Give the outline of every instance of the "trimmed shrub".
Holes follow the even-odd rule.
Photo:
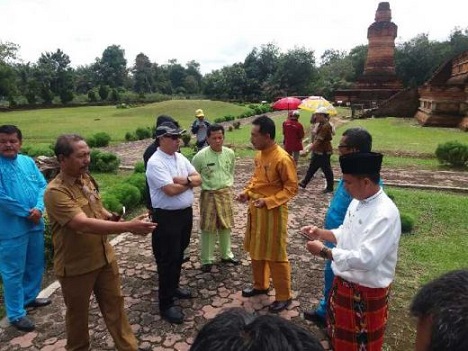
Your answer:
[[[234,130],[234,129],[232,125],[229,125],[228,127],[228,131],[231,132]]]
[[[131,132],[127,132],[125,135],[125,140],[128,141],[134,141],[138,140],[138,139],[135,133]]]
[[[115,154],[107,152],[102,152],[98,150],[91,150],[91,161],[89,167],[89,171],[95,171],[107,173],[118,171],[117,170],[120,164],[120,159]]]
[[[235,129],[239,129],[241,124],[240,121],[236,121],[232,124],[234,128]]]
[[[144,198],[144,197],[146,193],[146,177],[144,173],[133,173],[126,181],[126,183],[130,184],[136,187],[140,192],[142,198]]]
[[[101,199],[104,206],[107,210],[111,212],[122,213],[122,210],[123,206],[115,195],[110,193],[106,193],[102,195]]]
[[[27,155],[34,158],[34,157],[41,156],[47,156],[49,157],[54,156],[54,152],[52,148],[49,146],[27,145],[29,146],[23,146],[21,149],[21,153],[25,155]]]
[[[457,141],[450,141],[443,144],[439,144],[435,152],[437,158],[441,164],[447,164],[454,167],[461,167],[465,166],[468,161],[468,144],[463,144]]]
[[[135,134],[138,140],[143,140],[151,137],[152,136],[151,129],[147,127],[147,128],[140,127],[136,129]]]
[[[119,201],[124,206],[128,209],[132,209],[139,205],[142,200],[142,196],[139,189],[133,185],[125,183],[121,183],[113,187],[109,190],[109,194],[114,195]]]
[[[191,139],[191,135],[188,133],[183,133],[181,137],[183,144],[184,147],[188,147],[190,144]]]
[[[214,123],[220,123],[224,122],[224,117],[218,117],[220,118],[215,118],[214,121]]]
[[[409,233],[413,231],[414,225],[415,220],[413,216],[409,214],[405,213],[401,213],[400,216],[401,223],[401,227],[402,233]]]
[[[138,161],[134,166],[134,173],[141,174],[145,174],[145,170],[144,163],[143,161]]]
[[[114,89],[111,90],[109,99],[114,102],[116,102],[120,101],[120,94],[118,90],[114,88]]]
[[[90,137],[86,139],[86,141],[89,147],[93,148],[94,147],[104,147],[108,146],[111,139],[110,135],[104,132],[99,132]]]

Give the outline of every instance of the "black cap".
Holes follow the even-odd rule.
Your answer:
[[[380,173],[383,155],[379,153],[370,152],[368,153],[352,153],[344,155],[339,158],[341,169],[343,174],[378,174]]]
[[[171,122],[164,122],[159,126],[157,127],[155,133],[155,137],[158,138],[167,135],[180,135],[184,133],[185,131],[178,127],[175,123]]]

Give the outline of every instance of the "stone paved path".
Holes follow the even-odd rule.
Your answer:
[[[160,319],[157,307],[157,277],[155,264],[151,249],[151,237],[138,237],[127,233],[118,236],[115,244],[122,280],[125,303],[130,321],[141,346],[153,350],[188,350],[199,329],[224,308],[239,306],[262,314],[267,313],[267,306],[274,300],[273,291],[267,296],[245,298],[241,297],[241,289],[251,282],[250,265],[248,257],[242,250],[242,241],[246,220],[246,205],[235,203],[235,227],[233,231],[233,250],[242,263],[238,266],[217,264],[211,273],[201,273],[198,253],[199,239],[197,231],[193,233],[190,248],[191,257],[189,262],[185,263],[181,279],[181,286],[190,286],[196,297],[192,299],[179,301],[187,318],[183,325],[172,325]],[[306,190],[301,190],[298,196],[291,202],[289,224],[291,261],[293,278],[294,302],[281,316],[304,326],[317,335],[327,347],[324,334],[312,324],[303,320],[300,313],[316,304],[321,292],[322,260],[313,258],[305,249],[305,241],[298,233],[299,228],[306,223],[321,223],[330,197],[319,193],[323,186],[313,187],[312,185]],[[39,309],[29,311],[29,315],[37,324],[36,331],[25,334],[17,331],[4,320],[0,326],[0,351],[31,350],[64,350],[65,341],[64,318],[64,304],[59,286],[50,296],[53,301],[52,305]],[[93,350],[113,350],[113,343],[98,310],[96,300],[92,299],[89,325]],[[243,187],[251,174],[242,167],[238,167],[235,189],[236,194]],[[198,217],[195,217],[194,229],[198,227]],[[294,279],[300,270],[302,279]],[[193,212],[198,213],[198,201]]]
[[[240,292],[243,287],[251,282],[250,265],[248,257],[242,250],[242,241],[246,220],[246,205],[235,203],[235,227],[233,231],[233,250],[242,263],[238,266],[218,264],[211,273],[201,273],[198,253],[199,241],[198,232],[194,230],[190,246],[191,257],[189,262],[185,263],[181,279],[181,286],[190,286],[196,297],[192,299],[179,301],[186,315],[186,322],[181,325],[172,325],[160,319],[157,307],[157,279],[156,268],[151,250],[151,238],[122,234],[115,239],[115,245],[122,278],[122,287],[125,297],[125,303],[130,322],[141,346],[153,351],[162,350],[188,350],[195,336],[202,326],[223,309],[238,306],[261,314],[268,313],[267,307],[273,300],[273,291],[267,296],[243,298]],[[281,316],[307,328],[321,340],[324,346],[328,346],[324,334],[311,323],[302,319],[301,312],[314,306],[321,295],[323,261],[319,258],[315,259],[305,251],[305,241],[298,233],[300,226],[313,223],[321,226],[331,195],[319,194],[324,186],[324,179],[319,176],[311,182],[306,190],[300,190],[296,198],[290,203],[289,230],[290,241],[289,250],[292,269],[292,285],[294,293],[294,302]],[[29,311],[29,315],[37,324],[36,331],[24,334],[9,326],[4,319],[0,324],[0,351],[31,350],[64,350],[65,340],[64,317],[64,307],[60,287],[56,284],[45,293],[51,296],[53,304],[44,308]],[[387,183],[401,181],[402,183],[421,182],[443,186],[467,187],[468,174],[464,173],[416,172],[389,170],[383,173]],[[99,313],[95,300],[91,301],[89,326],[93,350],[113,350],[113,342]],[[251,175],[251,161],[242,160],[238,164],[236,174],[235,193],[241,190]],[[194,228],[198,228],[198,201],[196,203]],[[138,154],[138,160],[142,153],[141,149],[132,146],[131,150]],[[306,164],[300,166],[300,172],[304,173]],[[140,148],[146,148],[147,142],[141,142]]]

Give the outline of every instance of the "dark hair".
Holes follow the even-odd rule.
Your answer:
[[[266,115],[262,115],[254,119],[252,123],[254,125],[258,125],[259,127],[259,132],[264,135],[269,134],[270,138],[270,139],[274,140],[275,138],[276,130],[274,121]]]
[[[74,150],[72,144],[72,143],[77,142],[84,140],[84,138],[77,134],[65,134],[58,137],[54,147],[54,152],[58,160],[60,154],[66,157],[70,156],[73,152]]]
[[[447,351],[464,351],[468,350],[468,269],[462,269],[449,272],[424,285],[417,293],[413,299],[410,307],[410,311],[412,315],[419,318],[432,317],[431,338],[430,346],[428,350]]]
[[[353,128],[349,128],[343,132],[342,136],[346,136],[346,141],[347,147],[356,149],[360,152],[371,152],[372,146],[372,137],[368,131],[361,127],[357,127]]]
[[[17,126],[13,125],[1,125],[0,128],[0,133],[11,135],[16,133],[17,137],[20,140],[18,141],[22,141],[22,133],[20,129]]]
[[[190,351],[283,351],[287,350],[292,351],[322,351],[324,350],[320,342],[308,331],[290,321],[284,319],[276,315],[266,315],[256,316],[240,308],[233,308],[225,311],[218,315],[204,326],[196,337]]]
[[[224,136],[225,132],[224,128],[221,124],[217,124],[215,123],[210,125],[207,130],[207,136],[209,137],[211,133],[212,132],[221,131]]]

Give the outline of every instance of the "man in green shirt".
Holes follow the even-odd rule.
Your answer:
[[[202,179],[200,203],[201,254],[202,272],[210,272],[214,261],[214,248],[216,240],[216,234],[218,234],[221,253],[221,262],[226,263],[239,264],[239,261],[235,259],[231,249],[231,228],[233,224],[233,218],[232,187],[234,180],[234,164],[235,158],[234,151],[228,148],[223,146],[224,138],[224,129],[222,125],[216,124],[208,126],[207,133],[207,141],[210,146],[201,150],[193,157],[192,163]]]

